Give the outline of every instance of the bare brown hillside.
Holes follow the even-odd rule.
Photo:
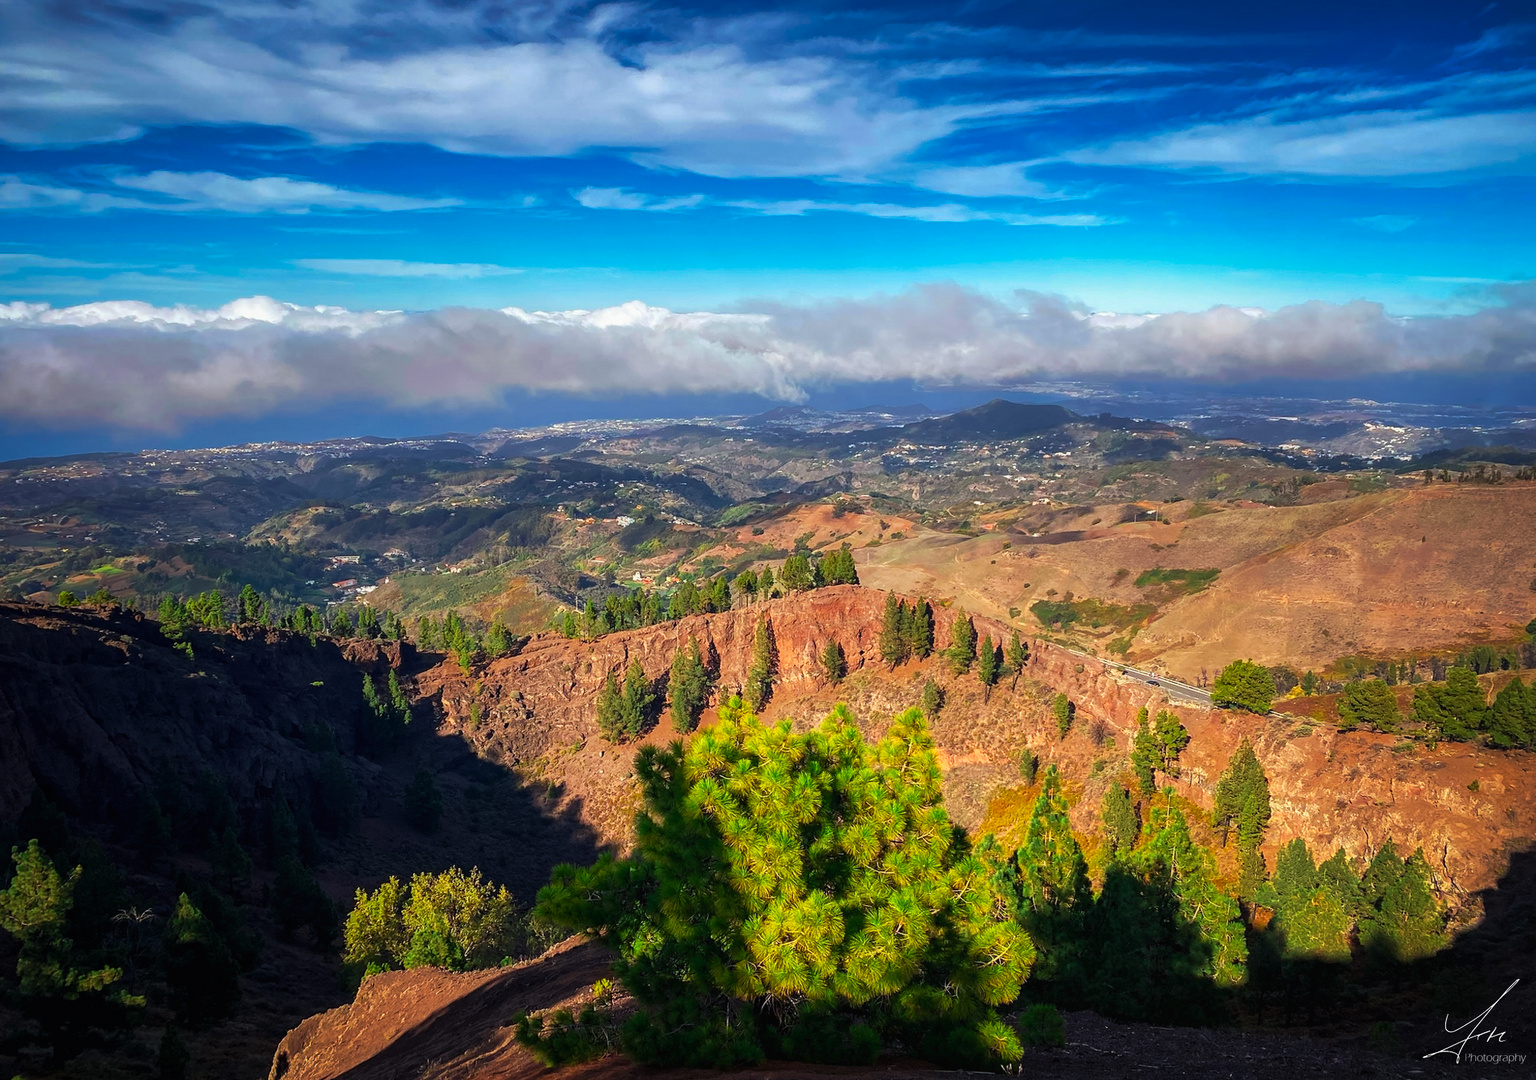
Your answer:
[[[1509,642],[1536,611],[1536,528],[1536,484],[1444,485],[1400,489],[1295,507],[1248,504],[1147,504],[1146,510],[1167,519],[1120,522],[1108,506],[1066,531],[992,533],[974,538],[929,532],[859,553],[861,579],[870,585],[951,598],[968,608],[1039,631],[1028,607],[1039,600],[1091,597],[1127,607],[1152,602],[1159,612],[1136,636],[1129,657],[1190,679],[1240,657],[1319,670],[1345,654],[1403,656],[1452,651],[1483,641]],[[1135,586],[1137,575],[1154,568],[1220,569],[1214,585],[1191,596]],[[1103,646],[1118,631],[1078,625],[1084,640]]]

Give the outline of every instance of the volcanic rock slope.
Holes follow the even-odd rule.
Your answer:
[[[952,816],[972,830],[986,824],[1005,833],[1013,821],[999,806],[1030,801],[1017,772],[1020,753],[1028,746],[1044,763],[1059,763],[1071,786],[1074,827],[1089,838],[1098,834],[1097,810],[1106,785],[1125,780],[1138,709],[1171,707],[1192,735],[1176,786],[1183,797],[1208,809],[1217,779],[1243,738],[1250,739],[1269,776],[1274,812],[1266,843],[1271,867],[1278,847],[1300,835],[1318,853],[1341,847],[1356,858],[1367,858],[1389,839],[1408,851],[1423,846],[1445,899],[1457,907],[1499,879],[1512,852],[1528,847],[1536,833],[1536,755],[1446,743],[1433,750],[1400,747],[1394,737],[1360,731],[1347,733],[1297,717],[1256,716],[1185,705],[1167,706],[1163,692],[1128,678],[1109,665],[1039,641],[1023,674],[987,692],[973,673],[956,676],[942,656],[889,669],[879,658],[878,635],[885,594],[857,586],[841,586],[581,642],[550,634],[536,636],[521,653],[467,673],[447,662],[419,675],[418,690],[438,703],[441,733],[465,739],[479,755],[539,778],[606,841],[621,848],[627,844],[639,796],[631,768],[636,748],[677,737],[665,715],[636,745],[609,745],[597,732],[594,701],[609,672],[623,673],[634,660],[660,686],[677,651],[692,639],[718,658],[722,691],[741,685],[750,662],[754,632],[761,619],[773,628],[779,674],[764,717],[810,728],[838,701],[848,701],[867,736],[877,738],[896,711],[916,705],[929,678],[946,687],[947,704],[932,725]],[[841,686],[828,686],[817,659],[827,640],[836,638],[846,654],[851,675]],[[1056,692],[1068,694],[1079,710],[1071,733],[1060,739],[1049,705]],[[936,609],[938,645],[947,645],[959,608]],[[976,616],[977,632],[1001,642],[1012,632],[1002,623]]]

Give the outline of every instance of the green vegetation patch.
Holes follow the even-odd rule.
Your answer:
[[[731,507],[721,514],[717,521],[718,526],[723,528],[743,524],[773,509],[767,505],[757,502],[748,502]]]
[[[1156,606],[1149,604],[1123,606],[1091,598],[1080,600],[1065,599],[1060,601],[1042,600],[1031,605],[1030,609],[1042,626],[1064,630],[1068,630],[1081,625],[1094,630],[1106,628],[1121,632],[1143,622],[1157,612]]]
[[[1180,595],[1190,595],[1203,590],[1213,583],[1219,576],[1220,570],[1216,568],[1192,569],[1164,568],[1157,568],[1144,571],[1136,578],[1135,585],[1140,588],[1163,586]]]
[[[502,593],[518,574],[518,564],[506,563],[477,573],[440,574],[396,573],[389,580],[400,590],[402,614],[408,615],[466,606]]]

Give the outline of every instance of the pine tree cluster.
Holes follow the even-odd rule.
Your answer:
[[[1390,687],[1383,680],[1371,679],[1346,684],[1338,702],[1341,731],[1350,731],[1362,725],[1379,732],[1391,733],[1397,731],[1401,717],[1396,698]]]
[[[1022,846],[1008,861],[1001,879],[1015,896],[1019,920],[1035,942],[1040,955],[1030,995],[1069,1008],[1090,1008],[1117,1019],[1173,1023],[1211,1023],[1225,1014],[1223,995],[1243,982],[1247,952],[1238,904],[1214,885],[1215,866],[1210,854],[1193,842],[1184,816],[1174,807],[1154,807],[1142,836],[1128,792],[1115,784],[1106,794],[1103,813],[1113,848],[1100,892],[1093,893],[1080,845],[1071,830],[1065,793],[1054,766],[1046,770]]]
[[[707,662],[696,637],[691,639],[688,647],[678,650],[670,670],[668,681],[668,698],[674,730],[684,734],[691,732],[697,725],[700,714],[707,703],[714,682],[713,665]]]
[[[596,715],[599,732],[606,741],[616,744],[637,738],[648,725],[657,696],[653,684],[637,657],[631,661],[621,684],[615,671],[610,671],[597,698]]]
[[[802,552],[787,557],[776,577],[771,567],[744,569],[733,579],[725,572],[702,582],[685,580],[668,595],[639,586],[607,596],[600,606],[590,599],[580,612],[564,611],[556,617],[555,628],[567,637],[590,640],[612,632],[650,626],[691,616],[731,611],[738,603],[750,604],[758,599],[839,584],[859,584],[852,549],[845,543],[841,548],[821,556]]]
[[[892,667],[908,659],[925,659],[932,653],[934,642],[934,619],[931,605],[921,598],[910,605],[893,592],[887,592],[879,637],[879,647],[882,660]]]
[[[1412,710],[1413,719],[1424,725],[1431,737],[1457,741],[1485,739],[1488,745],[1501,749],[1536,749],[1536,683],[1527,686],[1517,674],[1498,692],[1490,705],[1476,674],[1471,668],[1459,666],[1450,668],[1443,683],[1421,683],[1416,687]]]
[[[364,672],[362,689],[363,705],[357,728],[357,743],[360,751],[375,756],[384,754],[398,746],[409,728],[413,717],[413,709],[400,683],[395,669],[390,668],[385,680],[385,694],[381,695],[372,675]]]

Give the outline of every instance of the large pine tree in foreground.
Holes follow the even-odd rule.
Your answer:
[[[941,780],[925,720],[917,709],[899,715],[881,742],[870,747],[841,706],[813,733],[795,734],[787,722],[767,727],[735,700],[721,709],[721,720],[682,745],[643,749],[635,762],[645,799],[632,856],[582,869],[562,866],[539,897],[538,916],[576,930],[601,933],[618,947],[616,970],[643,1007],[626,1025],[623,1045],[641,1061],[721,1067],[774,1055],[821,1061],[871,1061],[883,1038],[894,1037],[924,1056],[957,1065],[994,1065],[1019,1059],[1018,1037],[992,1010],[1016,998],[1035,953],[997,884],[998,863],[973,849],[942,807]]]

